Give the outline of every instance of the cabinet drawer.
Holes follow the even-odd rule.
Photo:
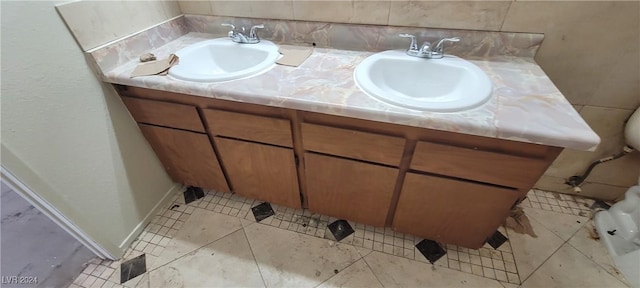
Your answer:
[[[152,100],[148,100],[128,97],[122,97],[124,103],[135,120],[137,122],[187,130],[199,132],[206,132],[197,111],[196,107],[180,104]]]
[[[529,158],[518,156],[472,149],[425,142],[418,142],[413,157],[410,168],[415,170],[433,173],[511,187],[527,187],[533,185],[547,168],[548,163],[543,159]]]
[[[240,139],[270,144],[287,147],[293,147],[290,121],[289,120],[231,112],[219,110],[205,109],[204,115],[211,132],[215,135],[225,136]]]
[[[302,136],[304,149],[312,151],[372,162],[380,163],[395,166],[399,166],[404,150],[405,140],[401,138],[371,133],[331,127],[320,125],[302,123]]]

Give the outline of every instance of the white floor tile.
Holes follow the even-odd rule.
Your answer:
[[[529,217],[532,228],[537,236],[536,238],[526,234],[517,233],[511,229],[507,229],[507,236],[510,240],[510,244],[512,248],[514,257],[519,275],[521,280],[525,279],[562,245],[564,241],[552,232],[547,229],[539,222],[533,218]]]
[[[519,286],[519,285],[506,282],[500,282],[501,285],[505,288],[518,288]]]
[[[142,277],[135,287],[136,288],[150,288],[149,277],[148,273],[146,273],[143,275],[138,277]]]
[[[590,229],[593,229],[590,223],[581,228],[571,239],[567,242],[573,247],[580,251],[590,259],[599,265],[619,280],[626,283],[624,277],[615,267],[611,259],[607,250],[601,241],[593,238],[590,234]]]
[[[436,266],[378,252],[373,252],[364,258],[369,265],[377,279],[386,287],[443,287],[447,286],[454,287],[502,287],[498,281],[493,280],[441,267]]]
[[[579,251],[567,244],[565,244],[521,285],[523,288],[528,287],[627,287],[599,266],[579,252]]]
[[[364,260],[362,258],[322,284],[317,288],[342,287],[366,287],[371,288],[378,287],[382,288],[382,286]]]
[[[167,263],[184,255],[234,232],[242,228],[242,224],[239,218],[237,218],[212,212],[197,208],[192,214],[180,230],[176,234],[155,262],[153,268],[158,267]]]
[[[588,222],[588,218],[579,216],[559,213],[555,212],[539,210],[525,207],[524,209],[525,215],[536,220],[546,228],[564,240],[568,240],[583,226]]]
[[[168,264],[150,272],[149,277],[150,287],[265,287],[253,257],[243,230],[239,230],[215,242],[190,253]]]
[[[355,247],[338,243],[331,241],[263,225],[252,225],[244,229],[267,287],[314,287],[335,275],[334,270],[341,271],[362,257]]]

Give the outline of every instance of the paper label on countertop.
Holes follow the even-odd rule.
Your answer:
[[[178,63],[179,57],[174,54],[172,54],[165,59],[142,63],[137,66],[131,74],[131,78],[140,76],[155,75],[159,75],[163,76],[168,74],[168,70],[174,65]]]
[[[279,45],[279,51],[283,56],[275,63],[282,65],[297,67],[303,63],[313,52],[313,47],[307,47],[287,45]]]

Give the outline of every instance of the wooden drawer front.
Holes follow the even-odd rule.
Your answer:
[[[218,110],[206,109],[204,112],[205,118],[210,129],[213,134],[223,136],[252,141],[270,144],[287,147],[293,147],[290,121],[288,120],[269,117],[251,115],[242,113],[231,112]]]
[[[433,176],[422,175],[413,173],[407,173],[400,196],[394,217],[392,226],[395,231],[414,235],[439,242],[458,245],[469,248],[476,249],[482,247],[486,239],[493,234],[510,213],[510,209],[517,199],[517,194],[515,190],[493,186]]]
[[[381,227],[385,225],[398,174],[398,169],[350,160],[310,153],[305,153],[305,175],[307,184],[308,210],[333,217],[355,221],[359,223]]]
[[[404,150],[405,140],[401,138],[346,129],[335,128],[327,126],[304,123],[302,125],[302,136],[304,149],[327,154],[390,165],[395,166],[399,166]]]
[[[539,177],[547,168],[547,163],[542,159],[529,158],[471,149],[438,144],[425,142],[418,142],[413,157],[410,168],[416,170],[478,181],[488,183],[511,187],[529,187],[535,183]]]
[[[235,193],[242,196],[294,208],[301,208],[301,202],[298,184],[297,171],[292,149],[237,140],[215,137],[214,140],[219,150],[222,162]]]
[[[200,132],[206,132],[197,111],[196,107],[185,105],[159,101],[126,97],[122,96],[123,101],[133,117],[137,122],[157,125]]]
[[[208,136],[204,134],[175,129],[143,124],[139,124],[140,129],[162,163],[170,176],[176,181],[183,184],[188,185],[228,192],[230,191],[223,173]]]

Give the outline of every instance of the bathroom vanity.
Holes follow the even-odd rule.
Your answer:
[[[209,34],[189,33],[150,48],[135,47],[142,37],[157,39],[144,33],[95,51],[92,55],[106,82],[112,83],[138,125],[172,178],[182,184],[229,192],[287,207],[308,209],[312,212],[380,227],[386,226],[398,231],[441,242],[479,249],[508,216],[512,207],[522,200],[563,148],[590,150],[596,147],[600,139],[584,122],[531,57],[542,38],[507,32],[497,38],[514,54],[521,53],[530,57],[488,53],[467,57],[490,77],[493,85],[491,99],[480,107],[455,113],[434,113],[393,106],[374,99],[360,90],[354,83],[353,71],[371,52],[317,48],[301,67],[276,66],[259,76],[220,83],[191,83],[160,76],[129,78],[137,60],[121,56],[152,50],[160,59],[190,44],[217,37]],[[193,30],[201,20],[199,16],[187,15],[180,19]],[[472,33],[462,38],[498,37],[489,33],[481,37]],[[163,29],[182,24],[169,22]],[[113,62],[114,52],[120,58]]]
[[[176,182],[221,191],[233,192],[242,196],[294,208],[307,208],[313,212],[375,226],[390,226],[397,231],[470,248],[480,248],[509,214],[511,207],[521,200],[563,148],[504,140],[296,110],[242,103],[129,86],[117,85],[117,91],[170,175]]]

